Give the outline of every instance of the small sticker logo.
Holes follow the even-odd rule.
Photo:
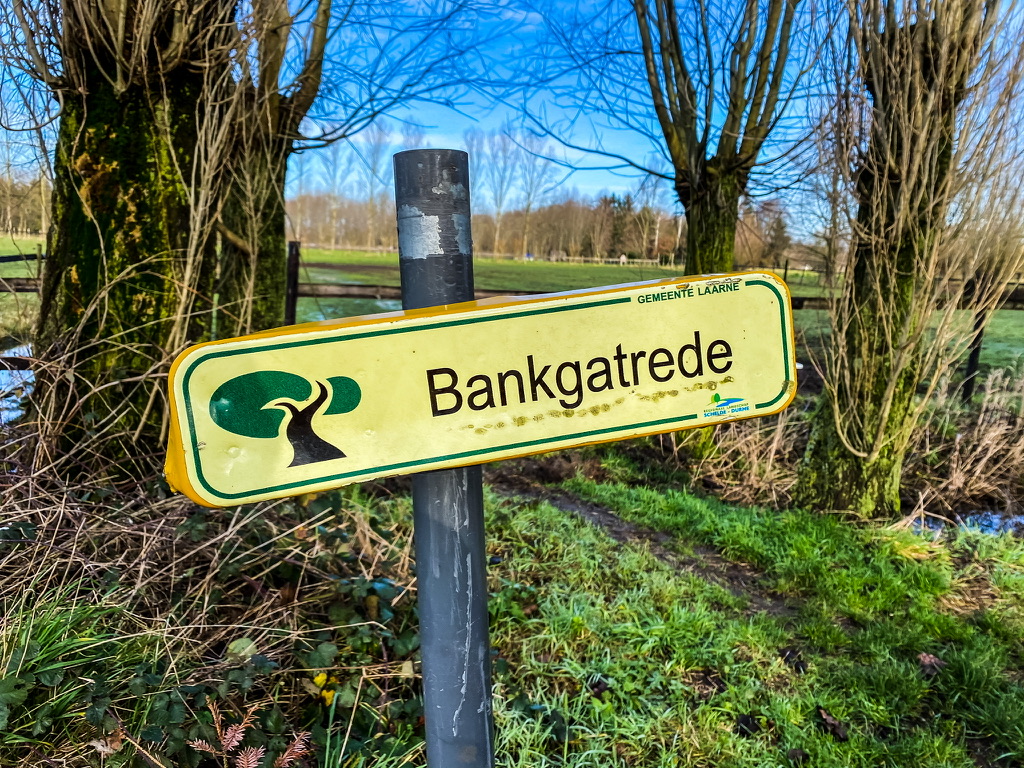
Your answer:
[[[361,389],[356,381],[348,377],[338,376],[312,382],[296,374],[279,371],[257,371],[232,378],[220,385],[212,396],[209,407],[211,417],[218,426],[234,434],[258,439],[281,439],[281,426],[287,417],[283,435],[293,447],[293,458],[289,466],[297,466],[343,458],[347,454],[315,433],[312,423],[314,416],[343,414],[353,411],[361,401]]]
[[[711,399],[710,409],[715,409],[728,408],[738,404],[744,402],[744,398],[723,398],[719,393],[715,393]]]
[[[718,393],[712,395],[710,403],[704,410],[704,415],[708,417],[719,417],[741,413],[750,410],[750,405],[745,398],[739,397],[724,397]]]

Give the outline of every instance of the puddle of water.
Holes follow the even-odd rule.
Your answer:
[[[299,298],[296,309],[296,322],[301,323],[394,311],[401,309],[401,301],[392,299],[362,299],[328,298],[319,297],[317,298]]]
[[[23,413],[22,399],[30,393],[34,379],[32,371],[14,371],[0,370],[0,425],[8,424]],[[28,344],[1,351],[0,356],[27,357],[31,356],[31,348]]]
[[[917,521],[914,527],[919,531],[926,531],[935,532],[944,530],[953,525],[970,529],[989,534],[996,534],[1008,532],[1018,536],[1024,536],[1024,515],[1014,515],[988,510],[977,510],[949,516],[949,522],[932,517],[926,517],[923,522]]]

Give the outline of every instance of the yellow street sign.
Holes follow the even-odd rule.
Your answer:
[[[498,298],[426,310],[398,312],[301,325],[189,348],[176,360],[170,372],[171,430],[166,470],[170,484],[204,506],[224,506],[327,489],[389,475],[465,465],[775,413],[788,406],[796,390],[792,317],[788,289],[773,273],[752,273],[658,281],[518,299]]]

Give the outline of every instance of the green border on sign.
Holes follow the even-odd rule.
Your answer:
[[[697,413],[675,417],[571,434],[552,439],[540,439],[445,455],[340,473],[234,493],[226,493],[213,488],[203,475],[191,401],[188,386],[191,376],[199,365],[213,358],[336,342],[340,340],[351,340],[515,318],[584,309],[632,302],[632,297],[582,303],[571,306],[545,307],[513,313],[466,318],[403,328],[390,328],[338,336],[332,336],[246,348],[211,352],[190,363],[182,378],[182,391],[196,476],[205,490],[215,497],[228,501],[347,479],[354,476],[380,474],[395,470],[410,469],[430,463],[480,457],[505,451],[550,444],[554,447],[558,443],[612,433],[686,422],[699,418]],[[771,289],[779,301],[786,383],[778,395],[770,401],[754,405],[758,409],[774,405],[786,395],[791,376],[785,308],[787,303],[776,286],[764,280],[748,280],[744,284],[765,286]]]

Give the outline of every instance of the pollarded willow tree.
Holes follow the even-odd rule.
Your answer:
[[[570,148],[602,156],[617,168],[629,168],[669,180],[685,213],[687,225],[686,272],[692,274],[728,271],[733,267],[739,200],[747,191],[754,170],[766,162],[767,149],[780,156],[804,130],[781,124],[793,101],[801,97],[802,78],[813,63],[827,21],[810,1],[800,0],[744,0],[737,2],[686,0],[613,0],[565,15],[546,5],[535,9],[546,17],[553,44],[542,52],[529,77],[555,91],[558,114],[535,109],[535,125]],[[591,145],[570,139],[568,127],[576,131],[589,120],[596,138]],[[613,138],[626,130],[638,137],[641,149],[625,148]]]
[[[292,7],[284,0],[140,0],[126,4],[77,0],[15,0],[0,13],[0,40],[5,82],[49,99],[38,121],[60,121],[54,156],[53,218],[42,285],[36,356],[46,364],[38,371],[35,400],[44,446],[75,446],[76,459],[94,452],[127,457],[158,451],[167,413],[163,384],[169,362],[187,343],[271,327],[282,323],[285,258],[284,183],[289,154],[305,145],[347,138],[398,104],[417,99],[444,100],[439,89],[462,78],[453,68],[475,27],[456,23],[469,6],[457,0],[417,1],[320,0]]]
[[[1015,5],[997,0],[854,0],[850,6],[851,60],[857,62],[837,115],[846,115],[833,142],[848,159],[853,157],[846,179],[854,206],[843,290],[832,306],[832,336],[825,364],[825,384],[800,472],[796,500],[809,507],[850,510],[863,514],[892,515],[900,509],[900,479],[907,447],[941,378],[962,355],[971,334],[969,320],[959,311],[969,290],[974,307],[996,307],[1005,281],[1021,264],[1020,226],[1011,221],[1020,205],[1021,148],[1016,126],[1021,105],[1021,15]],[[980,283],[970,280],[981,271],[990,277]]]

